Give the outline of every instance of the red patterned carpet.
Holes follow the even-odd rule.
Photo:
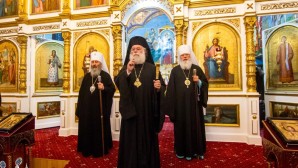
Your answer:
[[[263,148],[260,146],[249,145],[242,143],[212,142],[207,142],[207,152],[204,160],[193,159],[190,161],[176,158],[173,149],[173,127],[171,123],[167,122],[164,125],[163,129],[159,136],[160,146],[161,168],[180,168],[191,167],[214,168],[267,168],[268,166],[263,156]],[[102,167],[107,168],[113,168],[117,166],[118,142],[114,142],[114,146],[110,153],[104,157],[100,158],[93,158],[91,157],[85,158],[80,154],[76,152],[77,136],[61,137],[58,136],[58,127],[53,128],[36,130],[35,135],[35,144],[32,151],[33,157],[42,158],[66,160],[70,160],[70,161],[66,168],[98,168]]]

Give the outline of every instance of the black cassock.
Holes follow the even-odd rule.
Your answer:
[[[181,70],[180,64],[172,69],[168,85],[166,94],[168,107],[166,113],[170,116],[170,120],[174,123],[174,147],[177,155],[182,156],[188,157],[192,157],[196,154],[197,155],[203,155],[206,150],[206,141],[204,121],[203,108],[207,106],[208,94],[208,82],[202,70],[199,66],[192,64],[191,69],[189,70]],[[196,69],[198,76],[202,83],[200,90],[197,84],[193,82],[192,78],[193,74],[193,69]],[[185,82],[187,76],[191,82],[188,88]],[[196,90],[200,95],[196,94]],[[198,96],[200,100],[198,102]]]
[[[149,63],[145,63],[143,69],[141,65],[136,65],[134,70],[127,76],[126,67],[125,65],[114,80],[120,92],[120,103],[119,110],[122,116],[121,123],[120,137],[118,159],[118,168],[156,168],[160,167],[159,147],[158,138],[158,132],[161,130],[164,118],[164,115],[160,109],[161,103],[161,96],[165,89],[165,86],[162,79],[161,82],[162,86],[159,93],[154,90],[153,80],[155,79],[155,66]],[[142,68],[140,77],[141,86],[137,88],[134,84],[136,77],[136,73],[139,77],[139,74]]]
[[[84,77],[80,88],[77,106],[76,115],[79,119],[78,130],[78,138],[77,151],[82,152],[83,156],[88,156],[92,155],[95,157],[103,156],[103,151],[101,117],[100,105],[99,90],[97,85],[98,81],[94,81],[98,78],[96,77],[93,78],[93,82],[96,89],[91,95],[90,89],[92,82],[92,78],[89,72]],[[103,121],[104,129],[104,153],[107,154],[112,147],[112,141],[110,121],[111,108],[113,100],[113,96],[115,91],[115,87],[110,76],[107,72],[101,71],[100,75],[105,88],[101,91],[102,95],[102,106],[104,122]]]

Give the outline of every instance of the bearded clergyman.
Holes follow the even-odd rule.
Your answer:
[[[122,117],[121,124],[118,159],[118,168],[156,168],[160,167],[159,145],[158,140],[158,132],[161,130],[164,116],[161,110],[161,100],[165,87],[164,83],[158,70],[157,72],[149,47],[145,38],[136,35],[135,37],[131,38],[128,47],[126,57],[123,68],[115,78],[115,82],[120,92],[120,99],[119,110]]]
[[[113,82],[108,72],[107,66],[103,56],[100,52],[91,52],[90,67],[89,73],[85,74],[80,88],[76,112],[76,116],[79,118],[78,129],[78,138],[77,151],[82,153],[81,154],[85,157],[91,156],[95,157],[99,157],[107,154],[112,147],[112,137],[111,132],[110,119],[111,109],[113,101],[113,96],[115,91],[115,87]]]
[[[203,111],[203,107],[207,107],[208,93],[208,81],[201,68],[199,67],[194,54],[190,46],[186,45],[181,45],[178,49],[178,63],[180,64],[173,68],[171,72],[166,94],[167,101],[168,107],[167,113],[170,117],[170,119],[174,124],[174,148],[176,155],[179,159],[185,158],[186,160],[190,160],[194,158],[204,159],[204,155],[206,151],[206,141],[204,119]]]

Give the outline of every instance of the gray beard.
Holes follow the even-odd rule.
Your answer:
[[[138,56],[135,56],[131,54],[130,56],[130,60],[132,60],[133,59],[136,65],[137,64],[143,64],[145,62],[146,58],[144,51],[143,53]]]
[[[189,70],[190,69],[192,64],[191,60],[186,60],[188,61],[180,61],[180,63],[179,63],[182,69],[185,70]]]
[[[96,77],[100,75],[101,69],[97,68],[91,68],[91,71],[90,72],[92,77]]]

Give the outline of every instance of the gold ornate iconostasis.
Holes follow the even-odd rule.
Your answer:
[[[201,27],[194,37],[192,46],[200,66],[209,80],[209,90],[241,90],[242,86],[241,79],[241,51],[240,38],[238,32],[233,28],[227,24],[218,22],[214,22]]]

